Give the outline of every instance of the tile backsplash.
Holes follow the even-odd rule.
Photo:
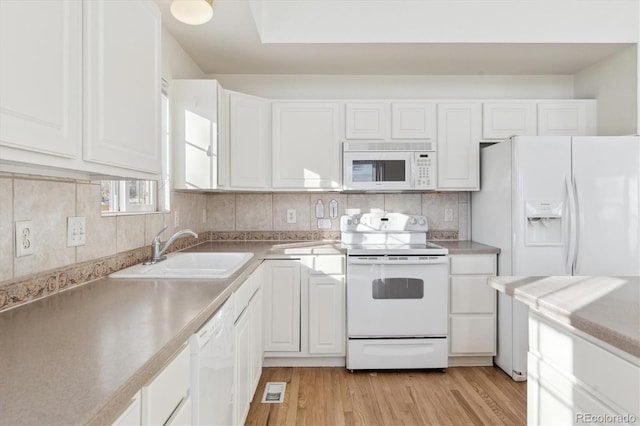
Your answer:
[[[45,295],[67,287],[51,283],[51,278],[42,272],[56,271],[56,282],[62,276],[60,271],[76,267],[84,277],[83,268],[94,268],[101,262],[111,265],[108,269],[129,263],[144,257],[153,236],[164,226],[169,226],[163,235],[165,239],[178,229],[189,228],[209,239],[282,240],[335,238],[339,237],[339,215],[383,211],[401,212],[426,215],[430,223],[429,239],[469,239],[470,193],[414,193],[400,194],[323,192],[319,193],[199,193],[184,191],[173,191],[171,198],[171,212],[109,216],[102,216],[100,209],[100,185],[95,182],[6,173],[0,173],[0,293],[18,281],[23,281],[25,291]],[[16,258],[14,254],[14,223],[23,220],[32,220],[34,255]],[[86,245],[77,247],[67,247],[66,240],[67,219],[70,215],[86,217]],[[318,200],[322,201],[324,222],[331,228],[320,229],[316,211]],[[329,204],[334,199],[338,204],[338,219],[329,219]],[[295,224],[287,221],[287,209],[294,209],[296,214]],[[451,210],[450,220],[444,221],[447,208]],[[31,279],[43,282],[39,285],[31,283]],[[95,271],[86,276],[100,277]]]

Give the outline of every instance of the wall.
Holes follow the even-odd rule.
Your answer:
[[[570,99],[574,98],[573,76],[562,75],[542,76],[487,76],[401,75],[237,75],[226,74],[206,76],[218,80],[224,88],[267,98],[279,99],[318,98],[334,98],[338,99],[363,98],[401,99],[405,98],[492,99]]]
[[[640,125],[638,98],[638,47],[635,45],[611,57],[597,63],[583,70],[575,75],[575,93],[577,98],[597,98],[597,129],[599,135],[624,135],[637,133]]]
[[[431,239],[469,239],[469,192],[438,193],[366,194],[362,193],[212,193],[207,196],[208,229],[212,231],[319,231],[315,213],[315,206],[318,200],[322,200],[324,207],[324,218],[329,218],[329,202],[334,198],[338,203],[338,215],[371,212],[397,212],[426,215],[428,219]],[[286,223],[286,209],[295,209],[297,220],[295,224]],[[444,221],[445,208],[453,209],[453,220],[449,222]],[[331,231],[339,231],[339,219],[332,221]]]

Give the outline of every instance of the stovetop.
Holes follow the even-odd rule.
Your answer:
[[[439,246],[433,243],[427,242],[423,244],[342,244],[342,247],[347,250],[347,255],[425,255],[448,255],[448,249]]]
[[[347,255],[399,255],[447,255],[449,250],[426,241],[428,226],[427,218],[423,216],[400,213],[363,213],[365,214],[346,215],[341,217],[341,233],[342,245],[347,251]]]

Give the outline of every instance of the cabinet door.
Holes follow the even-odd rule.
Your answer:
[[[148,425],[165,424],[168,419],[184,398],[188,394],[190,386],[190,356],[189,345],[185,345],[174,359],[146,386],[141,389],[142,425]]]
[[[389,127],[389,104],[381,102],[372,102],[368,103],[346,103],[346,139],[388,139]]]
[[[245,310],[236,321],[234,326],[235,334],[235,355],[236,359],[235,368],[235,425],[242,425],[248,413],[251,400],[251,385],[252,373],[250,367],[251,354],[250,329],[249,311]]]
[[[596,133],[592,128],[593,124],[590,124],[590,120],[595,121],[595,117],[590,117],[588,109],[591,105],[587,102],[550,102],[538,102],[538,136],[577,136],[592,135]]]
[[[536,106],[534,102],[492,102],[483,104],[483,139],[504,139],[514,135],[519,135],[534,136],[537,134],[536,121]]]
[[[217,170],[218,158],[217,131],[218,127],[217,112],[217,92],[218,86],[216,80],[173,80],[171,85],[172,131],[172,167],[175,189],[217,189]]]
[[[479,190],[479,142],[481,138],[481,109],[479,103],[447,103],[438,105],[437,156],[437,190]]]
[[[229,128],[230,186],[234,188],[246,188],[263,189],[267,187],[267,122],[268,102],[264,99],[229,91]]]
[[[300,263],[296,260],[268,260],[264,262],[265,274],[263,301],[264,317],[264,350],[279,352],[300,352]]]
[[[495,314],[496,296],[496,291],[487,285],[488,276],[479,275],[475,276],[451,276],[450,314],[482,313],[491,314]]]
[[[346,304],[344,276],[318,275],[309,277],[309,354],[330,354],[345,355],[345,308]]]
[[[495,331],[496,327],[495,320],[495,316],[478,315],[474,316],[452,316],[450,319],[450,355],[460,354],[464,355],[477,354],[495,354]]]
[[[263,303],[262,290],[258,289],[249,303],[250,325],[251,363],[251,390],[250,394],[252,399],[258,384],[261,374],[264,354],[263,349]]]
[[[111,426],[139,426],[141,423],[141,392],[139,391],[133,398],[130,404],[115,421]]]
[[[85,21],[84,32],[85,83],[84,160],[152,173],[161,173],[160,109],[161,82],[160,71],[160,53],[161,19],[157,5],[151,1],[143,0],[121,1],[93,0],[84,2]]]
[[[273,103],[273,150],[273,188],[303,189],[335,189],[340,188],[341,175],[340,166],[339,103],[302,102],[292,103]]]
[[[82,2],[75,1],[0,1],[0,159],[13,159],[1,147],[6,146],[67,158],[80,158],[82,150]]]
[[[402,103],[392,103],[391,108],[392,121],[391,124],[391,135],[392,139],[436,139],[436,106],[434,103],[416,102],[404,102]]]

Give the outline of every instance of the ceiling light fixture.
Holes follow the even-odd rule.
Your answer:
[[[212,0],[172,0],[170,10],[173,16],[178,20],[186,24],[193,25],[199,25],[207,22],[213,17]]]

